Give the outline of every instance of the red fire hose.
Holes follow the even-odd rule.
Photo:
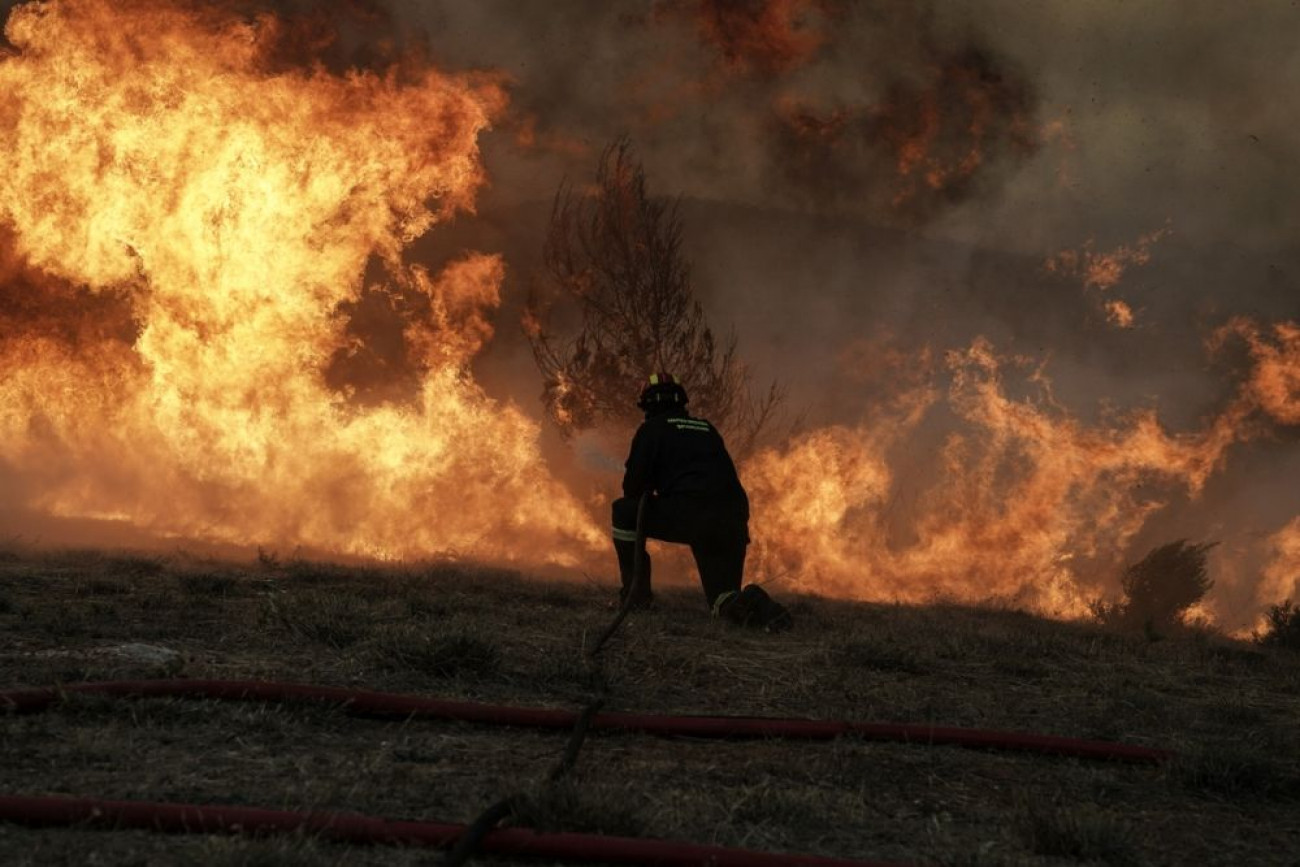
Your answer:
[[[698,738],[781,738],[807,740],[828,740],[847,735],[869,740],[1007,750],[1059,756],[1153,764],[1172,758],[1172,751],[1134,745],[1037,734],[914,724],[869,723],[848,721],[716,716],[687,716],[602,712],[591,718],[590,728]],[[571,730],[580,714],[571,710],[507,706],[342,688],[275,682],[207,680],[154,680],[82,683],[63,687],[0,691],[0,711],[33,712],[45,710],[69,693],[110,695],[120,697],[185,697],[227,700],[327,702],[344,706],[351,713],[369,716],[437,719],[499,725]]]
[[[391,820],[350,813],[285,811],[255,808],[58,797],[24,797],[0,796],[0,819],[32,826],[94,825],[102,827],[144,829],[175,833],[200,833],[282,834],[302,830],[329,840],[348,843],[438,847],[449,847],[466,829],[465,825]],[[850,860],[791,854],[777,854],[667,841],[572,833],[540,833],[526,829],[501,829],[488,832],[479,843],[481,851],[505,855],[536,856],[559,860],[690,867],[797,867],[891,867],[887,862]]]

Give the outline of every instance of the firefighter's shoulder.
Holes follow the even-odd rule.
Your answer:
[[[680,431],[705,432],[705,433],[713,431],[712,425],[706,420],[683,415],[677,416],[668,416],[666,419],[666,424]]]

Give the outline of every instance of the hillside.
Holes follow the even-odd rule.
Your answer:
[[[913,722],[1042,733],[1168,747],[1180,756],[1160,767],[849,739],[823,743],[711,741],[599,732],[589,736],[567,781],[548,791],[540,784],[565,745],[563,734],[430,721],[383,722],[317,706],[71,697],[44,714],[0,716],[0,794],[57,794],[282,808],[348,810],[384,817],[464,822],[512,791],[533,793],[526,820],[542,827],[911,863],[964,865],[1292,863],[1300,826],[1300,659],[1203,633],[1155,641],[1012,611],[944,605],[909,607],[795,598],[797,629],[780,637],[738,632],[709,619],[696,590],[667,589],[652,612],[634,614],[603,654],[603,673],[612,687],[606,710]],[[265,558],[251,563],[84,552],[37,552],[13,544],[0,553],[0,690],[90,680],[159,678],[274,679],[526,705],[581,708],[600,682],[580,650],[609,620],[610,587],[593,578],[569,585],[458,564],[367,568]],[[152,835],[141,831],[33,830],[0,823],[0,861],[9,864],[430,864],[430,851],[350,848],[301,836],[266,839]]]

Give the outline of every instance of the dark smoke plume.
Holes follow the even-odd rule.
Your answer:
[[[1025,78],[1003,68],[982,50],[971,48],[935,61],[922,81],[894,81],[876,103],[839,107],[824,115],[792,98],[778,105],[773,121],[773,160],[808,203],[820,208],[837,205],[860,211],[870,201],[871,211],[885,217],[893,214],[911,224],[923,223],[946,207],[985,191],[1001,164],[1030,158],[1037,148],[1032,90]]]

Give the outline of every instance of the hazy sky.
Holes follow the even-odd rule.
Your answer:
[[[888,148],[862,142],[880,129],[853,123],[879,110],[893,88],[906,102],[933,87],[941,69],[976,54],[1004,88],[1022,94],[1031,149],[1018,153],[995,128],[982,142],[986,159],[969,194],[923,215],[934,231],[1031,251],[1080,242],[1088,234],[1121,241],[1169,222],[1187,239],[1268,247],[1293,245],[1298,227],[1300,135],[1293,100],[1300,78],[1300,6],[1268,2],[1020,2],[1005,0],[937,4],[816,2],[728,3],[668,2],[576,2],[537,4],[444,1],[393,5],[401,28],[425,30],[436,58],[450,65],[503,69],[514,81],[513,124],[533,115],[539,146],[518,165],[493,150],[500,184],[521,195],[549,196],[555,174],[584,165],[578,146],[597,149],[619,132],[633,136],[659,189],[685,195],[805,208],[859,210],[889,222],[887,161]],[[824,118],[849,117],[835,145],[792,159],[780,122],[782,107],[794,104]],[[854,158],[873,169],[839,173],[834,196],[789,169],[801,159],[829,173]],[[950,118],[941,120],[940,139],[957,137],[971,107],[949,95]],[[760,32],[751,33],[726,16],[728,6],[757,9]]]

